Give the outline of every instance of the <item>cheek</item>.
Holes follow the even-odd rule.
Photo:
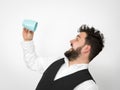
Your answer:
[[[79,47],[80,47],[80,44],[78,43],[74,43],[73,46],[74,51],[75,50]]]
[[[73,44],[73,49],[76,50],[78,48],[83,46],[85,44],[81,42],[77,42]]]

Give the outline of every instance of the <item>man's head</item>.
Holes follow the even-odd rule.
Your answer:
[[[100,33],[100,31],[95,29],[94,27],[89,28],[88,26],[84,25],[83,25],[79,28],[78,32],[80,33],[76,36],[76,38],[70,41],[71,45],[72,48],[64,53],[65,55],[70,61],[75,60],[78,58],[87,59],[89,60],[89,62],[96,56],[97,56],[102,49],[103,49],[104,45],[104,37],[102,33]]]

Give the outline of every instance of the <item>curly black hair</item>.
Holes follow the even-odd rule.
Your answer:
[[[78,32],[85,32],[87,35],[86,40],[86,44],[90,45],[91,47],[91,49],[89,57],[89,61],[90,61],[101,52],[104,46],[104,35],[98,30],[93,27],[88,27],[87,25],[83,25],[79,28]]]

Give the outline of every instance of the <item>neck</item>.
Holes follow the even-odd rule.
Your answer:
[[[69,61],[69,66],[76,64],[88,64],[89,62],[88,58],[83,58],[79,57],[79,58]]]

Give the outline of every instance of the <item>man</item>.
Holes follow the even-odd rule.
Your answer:
[[[63,54],[66,56],[57,60],[55,59],[48,59],[37,56],[35,50],[33,42],[33,37],[34,33],[24,28],[23,31],[23,35],[24,41],[22,44],[24,54],[24,58],[27,66],[31,69],[36,71],[40,71],[43,74],[41,79],[36,89],[37,90],[98,90],[95,80],[94,80],[89,72],[88,68],[88,64],[92,61],[94,57],[98,55],[101,50],[102,52],[102,50],[104,46],[104,38],[102,33],[99,32],[101,31],[94,29],[96,28],[92,27],[91,28],[86,25],[82,25],[79,29],[78,31],[79,33],[76,37],[76,38],[70,41],[71,48]]]

